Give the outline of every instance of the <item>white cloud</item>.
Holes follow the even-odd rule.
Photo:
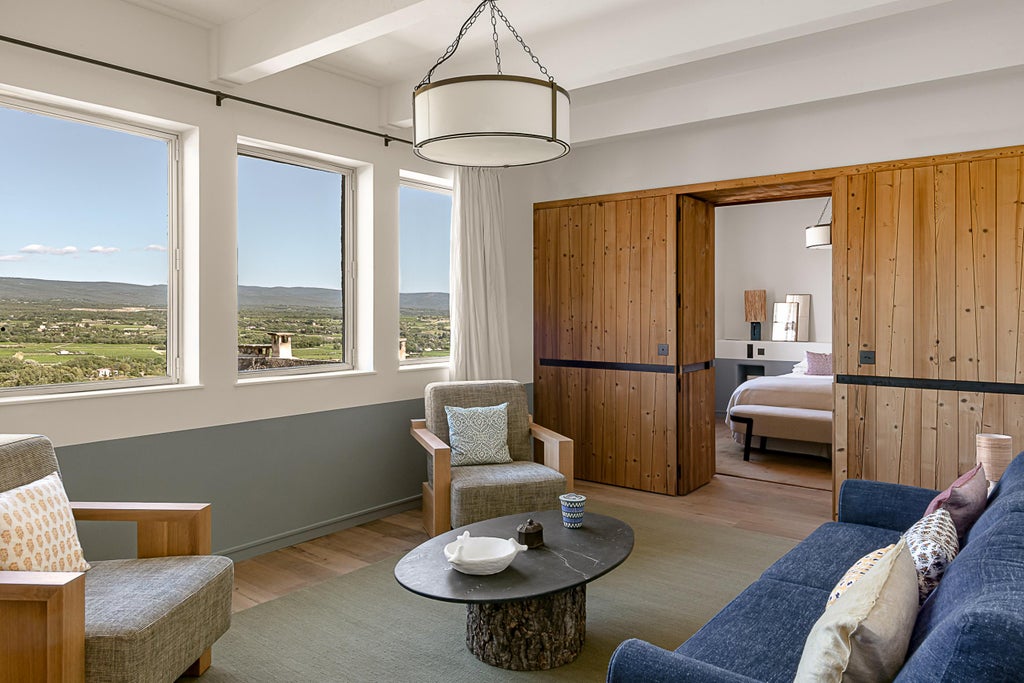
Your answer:
[[[52,247],[36,244],[30,244],[18,250],[23,253],[57,255],[75,254],[79,251],[77,247],[73,246],[67,246],[60,248]]]
[[[19,254],[14,254],[10,255],[0,255],[0,262],[13,262],[20,261],[24,260],[24,256]]]
[[[116,247],[106,247],[98,245],[90,248],[89,250],[91,253],[108,254],[115,253],[120,251],[120,249]]]
[[[166,252],[168,247],[162,245],[156,244],[150,244],[145,247],[145,251],[151,251]]]

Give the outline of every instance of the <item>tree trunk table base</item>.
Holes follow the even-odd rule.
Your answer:
[[[497,603],[479,603],[467,605],[467,647],[478,659],[492,666],[519,671],[545,670],[568,664],[577,658],[584,644],[586,628],[586,585],[582,584],[562,591],[536,598]]]

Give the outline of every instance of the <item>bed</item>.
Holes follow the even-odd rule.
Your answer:
[[[831,458],[833,403],[833,375],[811,375],[795,372],[784,375],[753,378],[739,385],[730,398],[726,415],[726,423],[736,441],[744,445],[744,460],[748,460],[755,436],[759,440],[758,447],[762,450],[780,451],[807,454]]]

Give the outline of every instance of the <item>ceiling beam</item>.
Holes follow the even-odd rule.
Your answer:
[[[214,81],[236,84],[244,84],[336,52],[414,24],[438,10],[452,0],[290,0],[276,0],[250,15],[229,22],[211,30]]]

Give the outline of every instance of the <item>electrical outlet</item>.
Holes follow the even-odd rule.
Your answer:
[[[869,351],[861,350],[859,353],[859,364],[864,365],[875,365],[875,351]]]
[[[765,354],[765,348],[760,347],[758,348],[757,349],[757,355],[760,356],[764,356]]]
[[[669,344],[657,344],[657,354],[660,356],[669,356]]]

